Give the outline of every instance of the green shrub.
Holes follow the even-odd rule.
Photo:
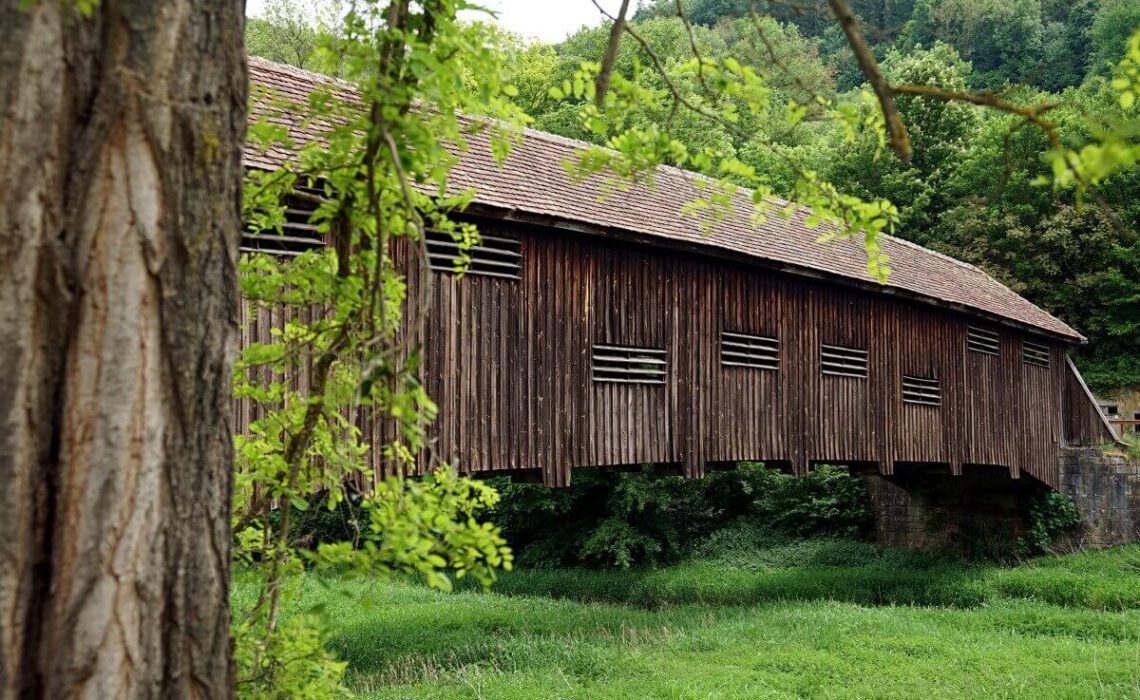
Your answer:
[[[1034,555],[1050,552],[1055,541],[1063,535],[1071,532],[1080,526],[1082,521],[1079,509],[1068,495],[1055,491],[1049,491],[1036,499],[1030,510],[1030,529],[1026,537],[1019,544],[1025,554]]]
[[[844,469],[824,465],[799,478],[782,475],[777,487],[765,494],[760,494],[754,502],[753,515],[771,522],[774,529],[796,536],[824,535],[847,537],[854,537],[865,531],[871,520],[868,494],[863,484]]]
[[[1137,437],[1135,433],[1128,435],[1123,436],[1124,445],[1123,450],[1126,456],[1133,461],[1140,461],[1140,437]]]
[[[797,538],[826,537],[857,537],[867,532],[871,521],[867,492],[860,481],[837,467],[822,467],[803,477],[793,477],[754,463],[740,463],[735,469],[713,472],[699,481],[655,474],[647,467],[635,472],[578,470],[572,487],[553,490],[537,484],[517,484],[503,478],[494,484],[503,497],[494,515],[516,551],[520,565],[532,567],[575,566],[627,568],[639,564],[663,564],[697,554],[707,557],[737,554],[743,557],[756,549]]]

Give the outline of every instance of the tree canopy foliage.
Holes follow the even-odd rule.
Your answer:
[[[1102,73],[1124,55],[1123,45],[1140,22],[1140,5],[1133,0],[852,0],[851,7],[862,21],[876,53],[881,57],[893,48],[909,48],[943,42],[955,48],[974,67],[970,87],[1001,88],[1007,81],[1055,91],[1079,85],[1090,70]],[[693,23],[711,27],[746,15],[752,7],[795,27],[807,37],[817,40],[823,62],[837,71],[841,89],[855,87],[863,80],[837,27],[826,13],[826,1],[793,2],[778,0],[684,0],[685,13]],[[677,15],[675,0],[654,0],[643,5],[635,15],[635,20]]]

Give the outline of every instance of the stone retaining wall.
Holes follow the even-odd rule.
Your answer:
[[[1065,448],[1060,456],[1061,490],[1073,498],[1084,516],[1084,524],[1081,532],[1074,536],[1073,544],[1100,547],[1140,540],[1140,462],[1130,460],[1120,452],[1105,452],[1098,448]]]

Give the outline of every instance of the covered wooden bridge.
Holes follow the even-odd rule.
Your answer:
[[[530,130],[502,167],[494,163],[485,136],[476,135],[451,177],[454,188],[477,188],[474,204],[463,214],[477,223],[483,238],[464,277],[452,274],[456,246],[447,235],[432,234],[429,241],[435,289],[426,335],[424,383],[440,409],[434,428],[435,453],[467,472],[537,474],[549,485],[568,485],[575,467],[651,463],[674,466],[694,478],[713,465],[746,459],[780,464],[800,474],[818,462],[863,464],[889,476],[899,468],[942,469],[954,474],[982,465],[1057,486],[1060,447],[1103,443],[1113,437],[1066,352],[1083,339],[1076,331],[974,267],[896,238],[882,241],[893,273],[885,286],[868,279],[863,248],[855,241],[819,243],[820,230],[805,225],[806,211],[753,226],[749,192],[738,192],[735,212],[704,234],[700,220],[681,214],[682,204],[700,196],[696,174],[660,167],[653,187],[607,189],[601,176],[575,184],[562,167],[584,144]],[[301,100],[323,77],[251,58],[251,80]],[[249,151],[248,168],[279,168],[290,153]],[[259,314],[245,333],[253,338],[282,317]],[[283,119],[297,143],[309,138],[299,119]],[[322,241],[300,241],[300,249]]]

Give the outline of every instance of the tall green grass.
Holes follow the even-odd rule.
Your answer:
[[[925,556],[841,540],[816,540],[757,550],[749,560],[721,561],[696,561],[667,568],[606,571],[582,569],[532,569],[507,573],[495,584],[494,593],[510,596],[538,596],[656,608],[679,605],[751,605],[790,601],[831,601],[870,605],[910,605],[967,608],[1006,598],[1030,600],[1071,607],[1115,611],[1140,609],[1140,545],[1062,557],[1041,557],[1015,567],[973,564],[937,556]]]
[[[334,627],[333,649],[348,662],[350,687],[362,698],[504,699],[561,698],[616,700],[722,698],[1059,698],[1140,698],[1140,545],[1059,557],[1042,557],[1015,567],[984,566],[827,539],[731,552],[730,561],[696,561],[668,568],[602,572],[593,570],[533,570],[508,573],[491,591],[469,590],[444,595],[411,582],[378,582],[311,576],[296,580],[305,593],[287,614],[317,611]],[[238,576],[235,606],[251,602]]]

